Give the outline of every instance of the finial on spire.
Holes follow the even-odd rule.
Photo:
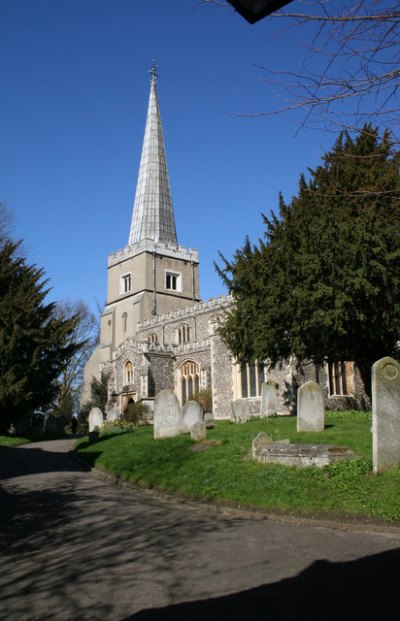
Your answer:
[[[154,57],[152,61],[152,66],[149,72],[151,75],[152,76],[151,79],[156,83],[158,78],[157,67]]]

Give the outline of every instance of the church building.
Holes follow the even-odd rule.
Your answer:
[[[197,250],[180,245],[177,237],[158,98],[156,67],[152,66],[150,92],[144,138],[129,236],[127,246],[108,256],[108,283],[107,302],[101,317],[100,343],[85,367],[85,383],[82,403],[90,399],[90,383],[93,376],[98,379],[102,373],[108,376],[109,409],[117,409],[121,414],[130,401],[144,401],[151,410],[155,396],[164,388],[173,389],[182,406],[201,390],[211,390],[214,418],[230,418],[233,400],[244,398],[250,400],[250,411],[255,414],[259,412],[262,382],[269,380],[275,381],[279,387],[278,413],[287,414],[293,411],[297,386],[309,379],[317,380],[324,386],[329,407],[345,407],[358,404],[360,390],[359,377],[351,362],[344,362],[316,372],[312,364],[300,369],[291,361],[279,368],[270,369],[263,362],[239,367],[220,337],[218,329],[233,302],[228,295],[205,301],[201,300],[199,286],[199,259]]]

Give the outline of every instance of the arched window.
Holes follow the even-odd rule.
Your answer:
[[[264,381],[264,364],[257,361],[253,363],[245,364],[240,367],[239,374],[239,398],[243,398],[256,397],[261,395],[261,388]]]
[[[345,396],[353,393],[353,363],[344,361],[338,361],[340,362],[330,363],[327,365],[328,387],[328,392],[329,396]]]
[[[124,384],[127,385],[132,384],[134,381],[134,368],[132,362],[129,360],[125,363],[124,368]]]
[[[185,344],[190,342],[190,327],[186,324],[182,324],[178,329],[178,344],[180,345]]]
[[[153,344],[157,344],[158,342],[158,337],[156,333],[152,333],[148,335],[148,342]]]
[[[192,399],[193,395],[199,392],[199,366],[195,362],[191,361],[186,361],[180,366],[179,370],[180,394],[181,400],[181,404],[184,405],[188,401]]]
[[[122,329],[124,333],[127,331],[127,314],[125,311],[122,315]]]

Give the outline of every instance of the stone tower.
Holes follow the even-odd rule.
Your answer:
[[[137,323],[160,314],[165,314],[191,305],[199,300],[198,254],[196,250],[178,245],[157,91],[157,78],[156,67],[154,63],[151,72],[150,92],[144,138],[128,243],[124,248],[108,256],[108,283],[107,302],[101,318],[100,345],[92,356],[85,370],[85,388],[92,376],[100,377],[100,365],[112,360],[113,352],[127,339],[136,335]],[[83,401],[88,395],[86,389]]]

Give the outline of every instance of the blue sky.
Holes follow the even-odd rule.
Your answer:
[[[295,119],[285,116],[247,117],[242,115],[273,109],[277,103],[256,66],[267,62],[276,67],[298,62],[301,54],[290,31],[270,42],[276,26],[266,19],[251,27],[237,13],[210,5],[200,5],[194,0],[0,0],[0,196],[14,217],[14,236],[24,239],[27,257],[45,270],[51,289],[50,300],[82,299],[94,310],[106,300],[107,255],[127,244],[149,93],[149,69],[155,57],[159,74],[158,89],[179,243],[199,249],[201,294],[204,299],[223,293],[223,286],[212,265],[220,250],[229,259],[248,234],[254,242],[262,235],[261,213],[276,209],[279,190],[288,201],[295,192],[300,172],[317,164],[324,151],[332,145],[333,134],[304,129],[299,134]]]

